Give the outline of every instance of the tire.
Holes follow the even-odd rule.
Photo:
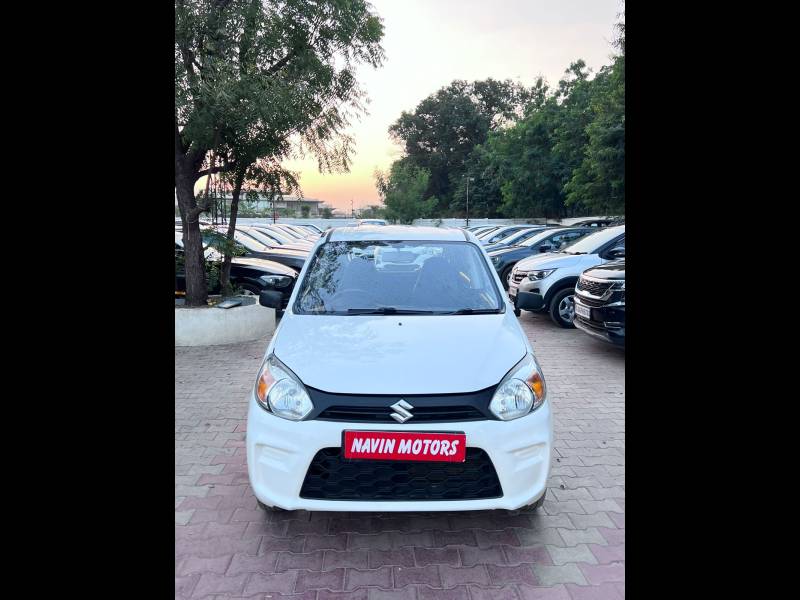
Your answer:
[[[535,502],[526,507],[529,511],[535,511],[539,509],[543,504],[545,500],[547,492],[547,490],[545,490],[545,491],[541,497]]]
[[[275,513],[286,512],[285,509],[278,507],[273,506],[269,506],[263,503],[259,500],[257,500],[259,508],[263,510],[268,513]]]
[[[574,321],[574,302],[572,298],[574,295],[574,288],[569,287],[560,290],[555,293],[550,303],[549,310],[550,316],[554,323],[563,328],[574,328],[573,319]]]
[[[513,270],[514,265],[512,264],[503,269],[500,275],[501,282],[505,290],[508,290],[508,279],[510,275],[512,268]]]

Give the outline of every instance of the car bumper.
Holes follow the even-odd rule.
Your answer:
[[[517,509],[537,501],[544,493],[550,468],[552,441],[552,419],[549,400],[530,415],[508,422],[488,420],[452,423],[431,423],[398,425],[332,422],[318,420],[295,422],[274,416],[260,407],[251,393],[246,436],[248,474],[255,496],[264,504],[289,510],[302,509],[312,511],[447,511],[493,509]],[[465,432],[467,447],[481,448],[492,461],[502,488],[502,497],[470,500],[329,500],[300,498],[300,492],[311,461],[318,451],[324,448],[341,447],[343,430],[388,431],[430,431]]]
[[[595,307],[584,304],[590,310],[591,320],[576,314],[573,324],[579,329],[597,339],[619,346],[624,347],[625,343],[625,306],[615,308]],[[580,298],[576,296],[576,302],[583,305]]]

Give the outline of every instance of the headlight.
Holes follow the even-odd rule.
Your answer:
[[[546,397],[546,385],[541,369],[533,356],[529,354],[506,375],[496,390],[489,406],[492,413],[500,419],[506,421],[512,420],[528,414],[541,406]]]
[[[264,361],[257,377],[254,393],[258,402],[261,407],[277,416],[290,420],[299,421],[306,417],[313,409],[313,404],[302,382],[282,363],[272,354]]]
[[[273,275],[265,275],[260,277],[260,278],[268,289],[281,289],[289,286],[292,282],[293,278],[289,276]]]
[[[533,271],[529,272],[528,277],[530,281],[540,280],[545,278],[554,272],[557,269],[552,269],[548,270],[543,270]]]

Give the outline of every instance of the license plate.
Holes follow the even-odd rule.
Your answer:
[[[465,454],[466,435],[462,433],[393,432],[359,431],[347,430],[343,432],[343,442],[344,458],[349,459],[453,462],[465,462]]]
[[[576,314],[582,317],[591,320],[591,309],[583,305],[576,301],[575,302],[575,310]]]

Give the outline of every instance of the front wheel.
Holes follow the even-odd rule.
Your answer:
[[[506,291],[509,287],[509,279],[514,265],[509,265],[502,271],[500,276],[501,282],[503,286]]]
[[[574,328],[574,317],[575,313],[574,306],[574,288],[565,288],[555,293],[550,303],[549,312],[552,320],[558,325],[563,328]]]

